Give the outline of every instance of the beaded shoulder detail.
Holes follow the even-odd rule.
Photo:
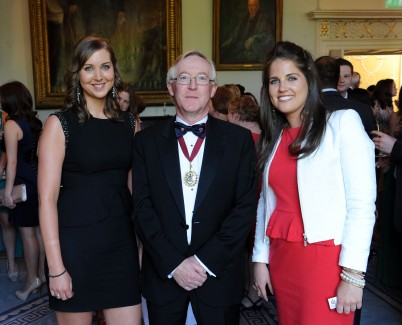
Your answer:
[[[65,143],[66,147],[67,147],[69,140],[70,133],[69,132],[68,123],[66,118],[62,112],[56,112],[51,114],[51,115],[55,115],[60,121],[63,131],[63,132],[65,136]]]
[[[129,118],[130,124],[134,134],[135,134],[136,119],[134,115],[131,113],[129,113]]]

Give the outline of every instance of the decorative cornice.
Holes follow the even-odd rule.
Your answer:
[[[369,19],[384,20],[389,20],[402,19],[402,10],[368,10],[364,11],[358,10],[316,10],[318,11],[313,11],[307,14],[308,18],[312,20],[331,19],[337,19],[335,20],[344,19],[352,19],[356,20],[359,19],[365,20]]]

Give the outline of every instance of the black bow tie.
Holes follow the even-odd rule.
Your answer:
[[[192,125],[193,126],[186,125],[182,123],[176,121],[175,124],[175,132],[177,137],[180,137],[184,135],[188,132],[192,132],[195,135],[201,138],[205,138],[206,132],[205,134],[206,128],[206,127],[205,123]]]

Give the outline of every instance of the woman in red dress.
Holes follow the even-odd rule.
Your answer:
[[[343,110],[327,113],[321,99],[317,76],[311,54],[295,44],[288,42],[279,42],[267,56],[263,71],[263,87],[261,101],[262,129],[262,144],[259,167],[263,171],[261,196],[258,204],[256,231],[253,253],[255,284],[260,295],[267,301],[267,287],[275,294],[278,311],[279,323],[283,325],[332,324],[352,324],[355,310],[361,308],[365,273],[375,217],[375,206],[376,188],[373,144],[365,132],[359,116],[352,110]]]

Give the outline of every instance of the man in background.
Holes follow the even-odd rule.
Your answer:
[[[352,72],[353,67],[349,61],[342,59],[338,59],[328,56],[323,56],[316,59],[315,64],[321,81],[322,93],[324,104],[328,110],[349,109],[354,109],[359,114],[366,132],[370,136],[371,131],[375,130],[375,120],[370,106],[351,99],[347,99],[341,94],[346,92],[350,85]]]

